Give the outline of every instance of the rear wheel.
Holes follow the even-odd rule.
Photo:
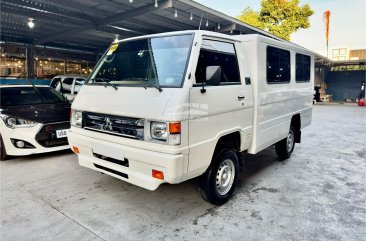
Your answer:
[[[202,197],[207,201],[215,205],[221,205],[228,201],[232,195],[235,189],[236,184],[238,179],[239,169],[238,158],[236,153],[232,150],[224,150],[215,157],[211,166],[203,176],[200,189]]]
[[[0,134],[0,160],[3,161],[7,160],[8,158],[8,156],[7,156],[4,143],[2,139],[2,137]]]
[[[280,161],[288,159],[291,155],[294,149],[295,145],[295,128],[292,126],[291,125],[287,138],[284,139],[278,142],[275,146],[276,152]]]

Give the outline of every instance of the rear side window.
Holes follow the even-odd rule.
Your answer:
[[[296,54],[296,81],[299,82],[309,82],[310,80],[310,72],[311,60],[310,56],[305,55],[301,54]]]
[[[71,91],[74,78],[65,78],[62,82],[62,87],[61,85],[62,90],[60,92],[64,94],[71,94]]]
[[[51,83],[50,85],[52,88],[56,88],[57,84],[61,81],[61,78],[57,77],[58,78],[54,78]]]
[[[222,77],[221,84],[229,83],[240,83],[240,77],[238,63],[234,45],[235,44],[218,41],[208,40],[203,40],[200,52],[199,58],[195,75],[196,77],[196,83],[203,83],[206,79],[206,66],[220,66],[222,71]]]
[[[63,82],[63,84],[72,85],[73,81],[73,78],[65,78]]]
[[[289,83],[291,78],[290,57],[290,51],[268,46],[267,49],[267,81],[269,84],[282,83]]]
[[[77,78],[76,78],[74,88],[74,94],[77,94],[80,90],[83,85],[84,85],[85,81],[85,79]]]
[[[85,79],[77,78],[76,77],[75,84],[76,85],[83,85],[85,83]]]

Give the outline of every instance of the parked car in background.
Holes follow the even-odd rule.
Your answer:
[[[86,76],[78,75],[58,75],[53,78],[50,84],[51,87],[55,89],[59,92],[70,101],[73,101],[76,95],[84,84],[86,82],[87,78]]]
[[[70,102],[55,90],[47,86],[17,85],[1,85],[0,90],[0,160],[6,160],[8,156],[20,156],[69,149],[67,135],[70,126]]]

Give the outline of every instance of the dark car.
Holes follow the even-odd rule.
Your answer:
[[[0,87],[0,95],[1,99],[0,106],[0,138],[1,160],[5,160],[8,155],[15,156],[20,156],[68,149],[67,133],[70,128],[70,104],[68,100],[51,87],[45,86],[19,85],[5,85]]]

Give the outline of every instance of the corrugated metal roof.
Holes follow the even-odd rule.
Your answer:
[[[1,41],[7,41],[57,46],[58,44],[64,46],[68,44],[97,51],[105,49],[114,38],[116,33],[123,38],[155,33],[184,30],[194,30],[199,28],[201,22],[201,29],[235,34],[246,33],[257,33],[276,38],[275,36],[255,28],[236,19],[191,0],[157,0],[158,7],[154,6],[155,0],[136,0],[131,3],[127,0],[65,0],[61,1],[55,0],[1,0]],[[27,26],[28,18],[34,18],[35,27],[31,29]],[[176,10],[178,16],[174,17]]]
[[[1,16],[0,20],[1,26],[0,32],[2,41],[17,42],[41,45],[45,45],[75,48],[96,52],[101,52],[115,39],[116,33],[120,39],[137,36],[171,31],[190,30],[200,29],[221,32],[229,34],[251,34],[256,33],[282,41],[285,41],[269,33],[242,22],[221,12],[191,0],[157,0],[157,8],[154,0],[135,0],[131,3],[127,0],[5,0],[1,0]],[[31,29],[27,26],[28,18],[34,18],[35,27]],[[319,55],[318,58],[325,58]]]

